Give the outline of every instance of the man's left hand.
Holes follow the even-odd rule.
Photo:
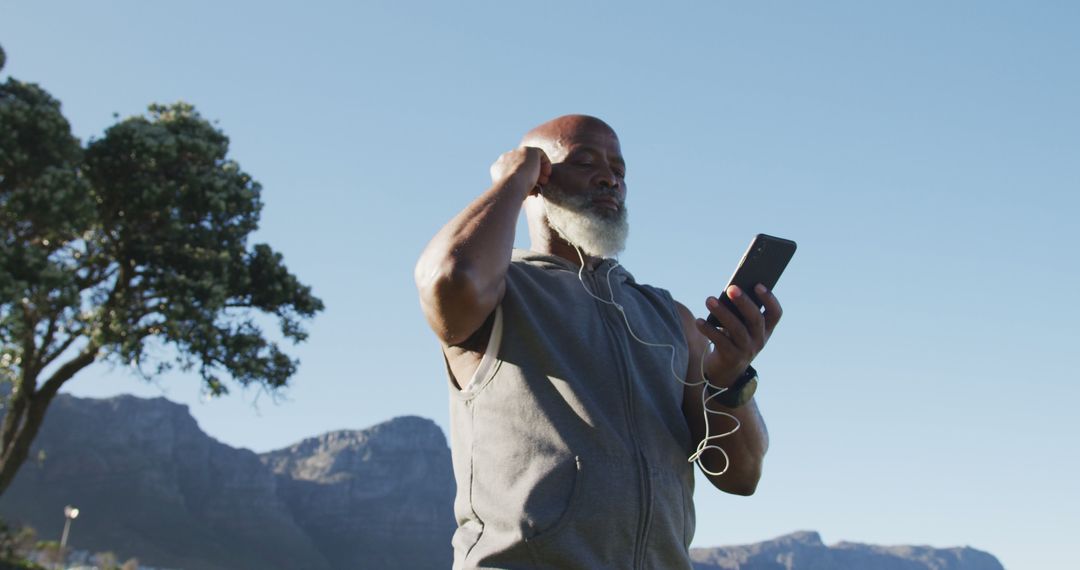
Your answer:
[[[759,283],[755,289],[756,296],[763,302],[763,311],[758,308],[748,295],[735,285],[728,286],[727,294],[742,317],[742,321],[715,297],[709,297],[706,301],[706,308],[721,324],[722,328],[713,327],[703,319],[697,319],[696,323],[700,332],[713,343],[714,349],[705,355],[704,371],[712,386],[729,387],[746,369],[766,344],[782,315],[781,305],[773,293]]]

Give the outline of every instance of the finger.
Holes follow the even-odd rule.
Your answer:
[[[727,294],[741,314],[743,318],[743,322],[755,347],[760,348],[765,338],[765,324],[761,311],[749,295],[745,294],[737,285],[732,285],[726,290]]]
[[[734,344],[725,329],[718,329],[702,319],[697,319],[696,323],[699,330],[712,344],[711,350],[705,355],[703,364],[710,369],[719,363],[721,368],[731,368],[733,363],[741,362],[745,357],[745,351]],[[725,374],[713,372],[706,375],[714,380],[723,380]]]
[[[718,299],[715,297],[709,297],[706,301],[706,307],[714,318],[719,322],[721,326],[726,332],[730,340],[736,347],[743,348],[747,347],[751,339],[746,327],[733,312]]]
[[[712,349],[707,354],[703,355],[705,360],[703,364],[707,370],[706,375],[714,385],[725,385],[734,378],[728,378],[736,369],[740,374],[749,363],[744,350],[739,348],[734,345],[724,331],[717,329],[703,319],[697,319],[696,324],[700,332],[712,341]]]
[[[765,330],[767,334],[771,334],[782,317],[783,311],[781,306],[776,296],[767,288],[763,284],[758,284],[755,289],[759,299],[763,302],[763,306],[765,310],[763,315],[765,323]]]
[[[735,348],[726,329],[716,327],[702,319],[698,318],[696,322],[700,332],[718,348],[724,347]]]

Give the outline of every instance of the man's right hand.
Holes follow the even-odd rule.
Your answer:
[[[498,184],[510,178],[517,178],[518,183],[527,185],[530,190],[535,186],[546,184],[550,177],[552,166],[550,159],[542,149],[535,147],[518,147],[503,154],[491,165],[490,172],[493,183]]]

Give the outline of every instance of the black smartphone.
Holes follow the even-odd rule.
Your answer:
[[[760,310],[763,304],[754,289],[758,283],[764,284],[769,290],[773,289],[796,250],[796,242],[764,234],[758,234],[753,240],[740,261],[734,273],[718,299],[741,320],[745,322],[740,312],[727,295],[727,288],[733,284],[739,287],[756,305]],[[711,325],[718,328],[722,325],[710,314],[706,320]]]

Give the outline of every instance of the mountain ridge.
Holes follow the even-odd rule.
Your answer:
[[[906,570],[1005,570],[1000,562],[991,554],[967,546],[943,548],[915,545],[880,546],[847,541],[840,541],[831,546],[826,545],[817,531],[797,531],[770,540],[746,545],[690,549],[695,570],[841,570],[845,569]]]
[[[161,398],[144,399],[128,395],[92,400],[61,394],[54,400],[31,453],[46,452],[44,463],[28,461],[0,501],[0,513],[8,520],[31,524],[42,537],[59,536],[63,520],[59,515],[66,504],[78,505],[82,514],[72,525],[71,546],[89,551],[112,550],[123,558],[134,556],[152,565],[191,570],[232,570],[237,568],[326,570],[360,565],[363,560],[342,560],[340,550],[326,549],[325,542],[336,535],[304,524],[323,517],[306,505],[294,503],[290,478],[274,471],[261,455],[247,449],[228,446],[202,432],[186,406]],[[422,457],[431,462],[426,471],[449,474],[445,478],[402,479],[391,464],[368,470],[366,482],[346,481],[314,492],[316,498],[348,488],[378,487],[394,495],[381,497],[391,504],[406,500],[410,486],[420,489],[440,506],[426,511],[407,511],[384,525],[386,532],[407,533],[417,523],[431,535],[415,537],[412,547],[389,552],[381,548],[373,554],[395,567],[424,569],[448,567],[451,556],[449,537],[454,525],[451,507],[453,491],[449,453],[442,431],[432,421],[419,418],[404,423],[427,434],[410,436],[397,430],[388,435],[441,443]],[[351,430],[353,442],[372,442],[367,430]],[[362,463],[366,447],[361,443],[351,450],[356,463]],[[386,430],[375,430],[375,440],[385,446]],[[355,494],[338,495],[346,508]],[[379,481],[377,473],[391,474],[394,482]],[[353,555],[362,557],[367,553],[353,549]],[[334,504],[322,498],[318,505]],[[415,515],[430,519],[417,521]]]
[[[188,570],[329,570],[362,568],[423,570],[450,567],[454,487],[450,454],[445,435],[433,420],[405,415],[363,429],[330,431],[263,454],[227,445],[202,432],[187,406],[161,398],[147,399],[126,395],[103,399],[80,398],[62,394],[53,403],[32,452],[46,451],[45,462],[28,461],[0,501],[0,514],[10,521],[29,523],[43,538],[60,536],[63,505],[74,504],[83,512],[72,528],[70,545],[80,550],[116,552],[122,558],[137,556],[144,564]],[[866,570],[1002,570],[1001,564],[992,555],[969,547],[879,546],[848,542],[825,545],[816,531],[800,531],[755,544],[691,549],[695,570]]]

